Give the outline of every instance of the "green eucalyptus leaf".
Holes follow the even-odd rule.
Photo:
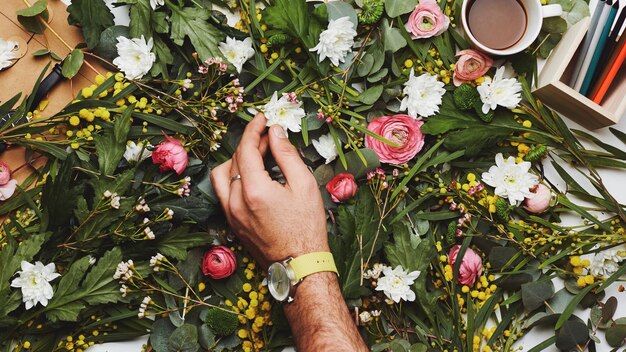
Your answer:
[[[626,338],[626,325],[617,324],[610,327],[606,330],[606,340],[608,344],[612,347],[619,347],[623,345]]]
[[[358,24],[358,21],[356,12],[354,8],[351,4],[341,1],[335,1],[326,3],[328,14],[328,20],[336,20],[343,17],[347,17],[353,23],[355,30]]]
[[[418,0],[385,0],[385,9],[389,17],[394,18],[401,15],[411,12],[418,4]]]
[[[94,53],[110,62],[112,62],[118,55],[117,51],[118,37],[124,37],[129,38],[130,36],[128,27],[119,25],[115,25],[107,28],[100,34],[100,38],[98,44],[94,49]]]
[[[396,28],[391,27],[386,19],[382,23],[383,32],[384,34],[383,38],[384,42],[384,51],[393,53],[403,48],[407,45],[407,42],[402,35],[401,31]]]
[[[557,331],[556,338],[556,347],[563,351],[569,351],[575,349],[578,345],[582,346],[588,341],[589,337],[589,331],[586,325],[579,319],[571,319],[564,323],[562,327]]]
[[[84,56],[82,50],[78,49],[74,49],[67,57],[63,63],[62,72],[63,76],[69,79],[73,78],[79,71],[83,64]]]
[[[168,350],[172,352],[196,352],[200,350],[200,345],[198,342],[198,332],[196,326],[189,324],[185,324],[175,329],[169,338],[168,345]]]
[[[377,85],[368,89],[361,94],[359,96],[359,101],[365,104],[369,105],[373,104],[379,99],[383,92],[384,86],[382,85]]]

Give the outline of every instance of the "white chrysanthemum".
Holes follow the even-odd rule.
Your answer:
[[[502,153],[498,153],[495,158],[496,165],[490,167],[489,171],[482,174],[482,180],[487,184],[495,188],[495,194],[501,197],[508,198],[511,205],[517,205],[527,197],[532,195],[531,189],[535,187],[539,182],[538,177],[529,172],[532,163],[528,162],[515,163],[515,158],[511,156],[505,162]]]
[[[124,158],[129,162],[135,163],[140,162],[148,158],[152,155],[152,152],[146,148],[150,145],[144,146],[142,142],[136,143],[130,140],[127,144],[126,149],[123,155]]]
[[[117,37],[118,44],[116,45],[119,56],[112,61],[125,75],[129,79],[139,79],[149,72],[149,71],[156,60],[155,54],[151,52],[153,45],[153,40],[151,37],[147,42],[142,34],[141,38],[137,38],[129,39],[122,36]]]
[[[51,263],[44,266],[42,262],[37,261],[34,265],[22,260],[21,265],[22,270],[17,272],[18,277],[11,282],[11,287],[21,288],[23,302],[25,303],[25,308],[28,310],[33,307],[38,303],[47,306],[48,302],[53,296],[53,289],[49,282],[60,276],[56,271],[55,264]]]
[[[493,80],[487,77],[483,83],[477,87],[481,100],[483,103],[482,112],[486,114],[491,110],[495,110],[498,105],[510,109],[516,108],[521,100],[522,85],[514,78],[504,78],[505,68],[506,67],[502,66],[496,70]]]
[[[438,80],[437,76],[426,73],[416,77],[414,75],[414,70],[412,69],[408,80],[404,84],[403,92],[405,96],[401,102],[400,110],[407,110],[408,114],[414,118],[431,116],[439,111],[439,107],[442,103],[442,98],[446,91],[444,88],[444,83]]]
[[[382,272],[384,276],[378,279],[376,289],[378,291],[383,291],[385,295],[396,303],[400,303],[400,300],[411,301],[415,301],[415,294],[410,287],[419,276],[421,271],[414,271],[409,273],[400,266],[396,266],[395,270],[390,267],[383,268]]]
[[[277,96],[277,92],[274,92],[271,99],[263,108],[264,113],[267,120],[267,127],[278,124],[286,131],[299,132],[301,128],[302,119],[305,115],[305,111],[301,108],[302,102],[295,100],[290,100],[289,96],[285,93],[279,100]]]
[[[236,69],[239,74],[242,69],[243,64],[247,61],[253,56],[255,52],[252,46],[252,42],[250,38],[246,38],[242,41],[227,36],[225,42],[219,43],[219,49],[224,56]]]
[[[589,268],[590,273],[594,276],[600,278],[604,277],[608,277],[614,273],[619,269],[619,264],[623,259],[623,257],[619,255],[617,250],[612,249],[610,250],[606,250],[595,254],[594,258],[591,261]]]
[[[150,5],[153,10],[157,10],[155,9],[159,6],[163,6],[164,4],[164,0],[150,0]]]
[[[312,140],[312,143],[317,153],[326,159],[325,163],[328,164],[334,160],[335,160],[338,155],[337,149],[333,138],[331,134],[322,135],[318,140]]]
[[[13,41],[6,41],[0,38],[0,70],[10,66],[13,64],[12,60],[15,59],[15,55],[13,51],[18,44]]]
[[[320,62],[327,58],[336,66],[339,66],[340,62],[344,62],[347,55],[351,50],[354,43],[354,38],[357,34],[353,24],[347,16],[334,20],[330,20],[328,28],[321,33],[319,38],[319,42],[315,47],[309,50],[318,52]]]

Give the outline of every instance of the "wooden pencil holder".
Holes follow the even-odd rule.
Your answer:
[[[591,130],[609,126],[617,123],[626,111],[626,71],[621,69],[600,105],[595,103],[572,88],[568,86],[577,58],[580,53],[580,47],[589,26],[590,20],[588,16],[569,29],[548,58],[538,78],[537,85],[533,92],[542,102],[566,117]]]

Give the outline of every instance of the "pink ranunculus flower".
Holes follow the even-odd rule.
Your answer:
[[[161,142],[152,153],[152,161],[156,164],[160,164],[160,171],[166,171],[173,170],[179,175],[184,171],[188,164],[188,157],[187,152],[180,141],[174,138],[165,135],[166,141]]]
[[[540,183],[531,191],[532,195],[524,200],[522,204],[524,209],[530,212],[535,214],[539,214],[545,212],[549,208],[551,204],[552,194],[551,190],[546,186]]]
[[[358,188],[353,175],[349,173],[342,173],[337,175],[330,181],[329,181],[325,187],[330,194],[333,201],[337,203],[344,202],[355,196]]]
[[[421,0],[409,17],[405,27],[413,39],[428,38],[439,35],[446,31],[450,23],[450,19],[443,13],[440,7],[435,0]]]
[[[0,186],[7,184],[11,179],[11,172],[10,168],[4,161],[0,161]]]
[[[464,254],[459,270],[458,282],[463,285],[473,286],[477,278],[481,275],[483,270],[481,257],[474,251],[468,247]],[[450,250],[448,258],[451,266],[454,267],[460,249],[460,245],[454,245]]]
[[[235,255],[232,250],[225,246],[215,246],[204,253],[202,264],[202,271],[204,275],[214,279],[220,279],[228,277],[233,274],[236,270],[237,265]]]
[[[15,179],[11,179],[6,183],[5,184],[0,186],[0,201],[4,201],[8,199],[13,195],[15,191],[17,186],[17,182]]]
[[[423,124],[423,122],[408,115],[398,114],[399,115],[385,116],[372,120],[369,124],[367,129],[395,143],[397,147],[387,144],[368,135],[365,136],[365,146],[375,151],[381,162],[393,164],[404,164],[413,158],[422,148],[424,144],[424,136],[420,129]]]
[[[463,50],[457,53],[458,60],[455,66],[453,80],[455,86],[460,86],[462,83],[472,81],[484,76],[493,64],[493,60],[489,57],[475,50],[467,49],[468,50]]]

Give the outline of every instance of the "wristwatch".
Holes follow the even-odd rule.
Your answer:
[[[306,277],[312,274],[320,272],[333,272],[338,273],[332,254],[329,252],[312,252],[294,258],[290,257],[285,260],[271,264],[268,269],[267,282],[269,291],[273,298],[280,302],[287,301],[288,303],[294,301],[295,286],[299,283]]]

